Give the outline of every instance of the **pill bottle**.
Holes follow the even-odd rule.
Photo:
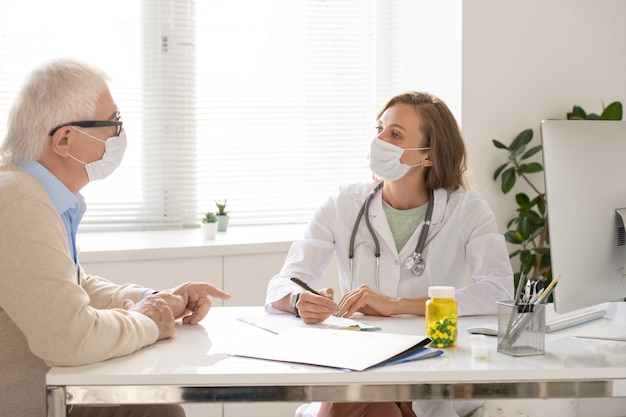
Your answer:
[[[426,336],[431,339],[430,347],[437,348],[444,348],[455,347],[457,343],[457,326],[458,308],[456,300],[454,299],[455,291],[454,287],[448,286],[431,286],[428,291],[429,299],[426,303],[425,320]]]

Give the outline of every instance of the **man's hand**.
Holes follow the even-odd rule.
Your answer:
[[[138,312],[143,314],[150,318],[157,324],[159,332],[159,340],[167,339],[174,335],[175,327],[175,318],[173,312],[172,306],[176,309],[183,309],[183,301],[181,296],[170,294],[160,294],[152,295],[145,298],[136,304],[128,299],[123,300],[122,305],[125,310]]]
[[[171,306],[175,319],[183,318],[183,324],[196,324],[206,316],[212,304],[209,296],[224,299],[230,299],[230,294],[208,283],[197,283],[193,282],[183,284],[177,287],[155,294],[155,296],[175,295],[181,297],[182,303],[176,306]]]

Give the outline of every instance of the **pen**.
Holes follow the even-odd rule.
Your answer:
[[[323,294],[321,294],[317,291],[309,286],[303,281],[295,277],[292,277],[291,280],[293,282],[302,288],[316,295],[320,296]]]
[[[538,291],[537,291],[530,301],[530,304],[535,304],[540,299],[542,292],[543,294],[544,289],[542,288]]]
[[[560,275],[555,278],[553,278],[549,285],[544,289],[540,295],[534,302],[534,304],[541,303],[548,298],[551,293],[558,282]]]
[[[518,304],[522,302],[521,298],[522,288],[525,284],[527,270],[523,270],[520,275],[520,277],[518,281],[518,284],[514,298],[514,304]]]
[[[330,297],[326,297],[319,292],[312,288],[304,282],[296,277],[294,277],[290,278],[290,280],[302,288],[316,295],[324,297],[332,300],[332,298]],[[335,311],[339,311],[340,307],[335,303],[334,302],[334,307]]]

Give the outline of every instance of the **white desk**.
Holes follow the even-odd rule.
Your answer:
[[[489,362],[473,362],[466,327],[496,319],[492,317],[466,317],[460,319],[459,347],[447,350],[440,357],[409,363],[372,369],[362,372],[345,372],[328,368],[228,356],[229,346],[240,343],[253,343],[272,334],[236,320],[236,315],[261,313],[262,307],[214,307],[199,326],[179,326],[174,337],[127,356],[92,365],[77,367],[53,367],[47,375],[49,417],[65,416],[65,404],[184,403],[216,402],[293,401],[403,401],[415,399],[445,399],[626,397],[626,342],[621,342],[574,338],[571,329],[546,335],[546,355],[516,358],[496,353],[496,338],[489,337]],[[366,322],[378,324],[387,332],[424,334],[424,317],[403,317],[392,318],[368,317]],[[619,303],[617,317],[626,322],[626,304]],[[582,326],[596,326],[603,322],[596,321]]]

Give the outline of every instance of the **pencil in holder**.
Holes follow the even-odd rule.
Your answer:
[[[497,302],[498,306],[498,338],[497,351],[512,356],[523,356],[540,355],[545,353],[545,304],[540,303],[536,304],[518,304],[508,301]]]

